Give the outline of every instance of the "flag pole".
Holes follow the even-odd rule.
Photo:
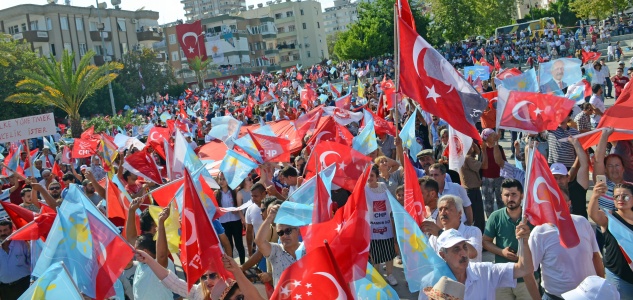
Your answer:
[[[31,159],[30,149],[29,145],[29,141],[27,138],[25,141],[26,150],[27,154],[27,158],[29,162],[29,166],[30,172],[31,177],[35,178],[35,176],[33,168],[34,163]]]
[[[395,90],[393,102],[394,102],[394,125],[395,129],[396,137],[398,136],[398,128],[399,118],[397,106],[397,94],[399,91],[399,77],[400,67],[399,42],[398,35],[399,37],[398,14],[398,5],[399,1],[394,2],[394,72],[395,76],[394,80]]]

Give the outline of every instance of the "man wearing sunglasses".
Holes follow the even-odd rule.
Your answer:
[[[273,232],[273,223],[280,205],[274,204],[268,211],[266,218],[262,224],[259,231],[256,236],[255,242],[259,250],[268,260],[272,264],[273,284],[277,284],[283,271],[297,260],[295,252],[300,246],[299,237],[299,228],[283,224],[275,224],[274,229],[279,237],[280,244],[268,241]]]
[[[61,205],[62,201],[61,192],[62,191],[60,183],[56,181],[51,182],[48,186],[48,188],[46,188],[39,183],[34,178],[30,178],[31,184],[32,192],[40,194],[42,200],[44,200],[48,206],[54,209]],[[35,193],[31,196],[35,199]]]

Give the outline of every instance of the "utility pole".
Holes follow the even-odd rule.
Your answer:
[[[105,25],[102,21],[100,14],[99,5],[98,0],[95,0],[96,4],[96,8],[99,22],[99,28],[102,47],[102,55],[105,63],[106,52],[107,52],[103,35],[105,27]],[[112,117],[116,116],[116,112],[114,99],[112,85],[110,81],[108,83],[109,94],[112,110]],[[106,69],[106,76],[109,76],[109,72],[110,73],[108,69]],[[104,1],[104,7],[108,6],[107,5]]]

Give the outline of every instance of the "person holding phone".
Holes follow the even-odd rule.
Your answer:
[[[610,212],[615,210],[614,198],[613,197],[614,187],[618,184],[624,183],[624,171],[625,171],[623,158],[617,154],[611,154],[607,155],[606,150],[609,137],[615,130],[611,127],[602,129],[601,138],[595,153],[595,160],[594,164],[593,181],[596,182],[601,181],[606,183],[607,190],[598,200],[599,208],[610,211]]]

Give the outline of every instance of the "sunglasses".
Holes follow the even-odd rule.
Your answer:
[[[201,280],[204,280],[202,281],[209,279],[213,280],[217,278],[217,273],[213,273],[209,274],[205,274],[201,276]]]
[[[277,232],[277,233],[279,237],[283,236],[284,234],[289,235],[293,232],[294,229],[297,229],[295,228],[287,228],[285,229]]]
[[[49,187],[49,190],[59,190],[62,188],[60,187],[56,187],[58,186],[54,187]]]
[[[616,200],[623,200],[628,202],[630,200],[630,196],[623,194],[619,195],[614,195],[613,199],[614,198]]]

